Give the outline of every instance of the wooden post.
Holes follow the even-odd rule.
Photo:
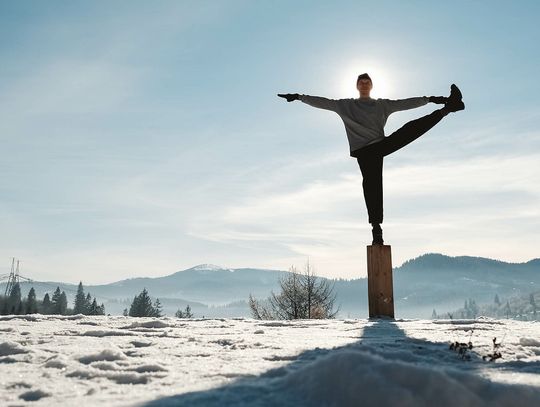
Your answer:
[[[391,245],[371,245],[367,247],[368,292],[369,308],[369,318],[386,317],[394,318],[394,303],[392,274]]]

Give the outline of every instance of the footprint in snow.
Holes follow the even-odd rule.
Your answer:
[[[175,325],[173,324],[169,324],[165,322],[158,320],[150,320],[152,321],[134,322],[129,325],[119,328],[122,329],[147,328],[148,329],[158,329],[162,328],[175,327]]]
[[[147,364],[143,365],[137,366],[136,367],[129,369],[138,373],[145,373],[164,372],[168,372],[168,369],[165,368],[160,365],[156,364]]]
[[[152,346],[152,342],[139,341],[135,340],[130,342],[134,347],[139,348],[147,347]]]
[[[19,397],[19,398],[25,401],[37,401],[41,399],[42,398],[51,396],[52,395],[41,390],[32,390],[22,393]]]
[[[87,365],[93,362],[100,361],[112,361],[123,360],[127,358],[121,351],[113,349],[106,349],[96,354],[88,355],[78,358],[79,362]]]
[[[0,343],[0,356],[8,356],[18,354],[28,353],[29,351],[30,350],[24,348],[23,346],[18,343],[10,341],[6,341],[8,342],[4,342]]]

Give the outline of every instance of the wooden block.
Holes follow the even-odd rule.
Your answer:
[[[394,318],[394,307],[393,286],[392,271],[391,246],[387,245],[369,245],[367,249],[368,291],[369,313],[369,318],[386,317]]]

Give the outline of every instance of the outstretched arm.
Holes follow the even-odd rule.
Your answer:
[[[412,98],[403,99],[397,100],[391,100],[387,99],[381,100],[384,104],[388,114],[394,113],[394,112],[406,110],[420,107],[426,105],[429,101],[429,97],[414,97]]]
[[[428,103],[442,104],[446,104],[449,99],[448,97],[438,96],[431,96],[427,97],[426,96],[422,97],[415,97],[406,99],[398,100],[385,100],[389,114],[398,111],[406,110],[416,108],[424,105]]]
[[[306,95],[292,94],[278,94],[279,97],[283,97],[289,102],[296,100],[299,100],[311,106],[327,110],[336,111],[337,107],[337,101],[335,100],[322,97]]]

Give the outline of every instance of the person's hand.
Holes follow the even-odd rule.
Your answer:
[[[278,96],[286,99],[288,103],[299,99],[299,94],[295,93],[296,94],[278,94]]]

